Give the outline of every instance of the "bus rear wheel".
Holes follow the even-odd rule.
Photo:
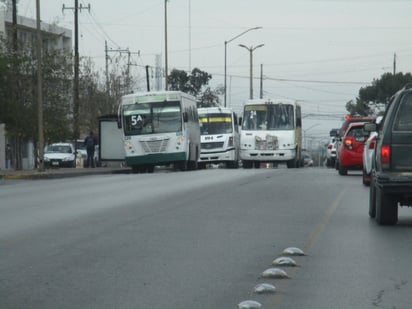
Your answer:
[[[149,173],[153,173],[154,171],[155,166],[152,164],[151,164],[147,166],[147,172]]]

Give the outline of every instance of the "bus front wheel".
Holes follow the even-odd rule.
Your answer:
[[[292,159],[288,161],[287,162],[287,168],[296,168],[297,166],[297,161],[295,157],[294,159]]]
[[[252,168],[252,161],[244,160],[243,159],[242,164],[243,168],[248,169]]]

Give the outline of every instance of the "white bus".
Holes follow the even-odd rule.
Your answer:
[[[214,163],[225,163],[227,168],[237,168],[239,164],[239,129],[237,116],[230,108],[218,107],[209,107],[205,108],[198,108],[201,138],[201,149],[199,163],[198,161],[199,168],[205,168],[207,164]]]
[[[256,99],[247,101],[244,105],[243,117],[240,141],[240,156],[244,168],[259,168],[261,163],[271,163],[275,166],[281,162],[285,162],[288,168],[299,167],[303,165],[302,154],[302,122],[301,109],[300,105],[295,102],[287,101],[272,101],[268,99]]]
[[[118,126],[123,129],[123,134],[126,164],[132,167],[133,172],[153,172],[156,165],[172,165],[181,170],[196,170],[200,152],[200,138],[199,123],[196,102],[194,97],[179,91],[164,91],[130,94],[122,97],[118,113]]]

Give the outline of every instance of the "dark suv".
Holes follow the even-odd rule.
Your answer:
[[[398,219],[398,206],[412,206],[412,85],[408,85],[396,93],[392,98],[387,108],[383,119],[379,125],[370,123],[365,125],[365,130],[370,131],[378,131],[376,146],[372,162],[372,173],[370,191],[369,214],[371,218],[376,217],[377,224],[386,225],[395,225]]]

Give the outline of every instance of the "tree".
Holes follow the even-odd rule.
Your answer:
[[[368,104],[366,102],[362,101],[358,98],[355,100],[357,101],[351,100],[346,103],[346,108],[348,112],[352,115],[366,116],[370,115],[371,111]]]
[[[0,51],[0,78],[2,82],[0,88],[0,121],[5,122],[8,139],[13,148],[15,168],[22,169],[22,145],[30,140],[37,146],[38,132],[38,124],[37,67],[37,63],[32,49],[23,47],[13,51],[7,41],[2,43]],[[72,63],[70,54],[51,50],[44,50],[42,63],[43,81],[43,122],[45,141],[62,141],[70,136],[71,126],[71,95]]]
[[[372,85],[359,89],[359,99],[366,102],[381,103],[388,103],[390,99],[396,92],[402,88],[408,83],[412,83],[412,77],[411,73],[404,74],[401,72],[394,75],[391,73],[386,73],[382,75],[380,79],[373,80]]]
[[[79,93],[80,109],[79,121],[80,133],[86,134],[91,130],[97,133],[97,120],[99,116],[110,113],[112,111],[107,108],[109,100],[104,84],[98,72],[94,70],[94,64],[90,58],[81,58],[81,67],[79,75],[80,81]]]
[[[224,92],[223,93],[224,88],[222,87],[218,87],[217,89],[213,90],[209,87],[208,86],[205,90],[199,97],[198,103],[198,107],[210,107],[219,106],[219,95],[223,94]]]
[[[44,53],[43,58],[43,107],[44,121],[43,125],[44,131],[44,135],[46,143],[63,141],[71,139],[73,130],[72,123],[73,116],[72,105],[72,57],[70,53],[56,50],[49,50]],[[37,133],[30,137],[30,139],[37,142]],[[33,100],[37,107],[37,88]],[[34,75],[32,83],[36,86],[36,75]],[[33,118],[37,119],[37,115]],[[35,108],[34,113],[37,113]],[[37,121],[36,126],[37,129]]]
[[[198,68],[194,68],[192,71],[191,75],[189,76],[190,88],[190,92],[188,93],[192,93],[196,97],[201,93],[202,87],[208,85],[209,81],[212,77],[211,75],[206,72],[202,71]]]
[[[79,97],[80,101],[80,113],[79,118],[80,132],[84,134],[92,130],[98,132],[98,118],[101,116],[117,113],[118,103],[122,95],[129,93],[135,83],[135,79],[130,76],[128,65],[122,65],[119,56],[114,59],[111,66],[111,70],[108,74],[109,80],[108,82],[109,88],[108,90],[106,83],[102,77],[103,74],[95,69],[95,65],[91,58],[85,57],[81,58],[80,81]]]
[[[208,85],[209,81],[212,77],[211,75],[197,68],[194,68],[189,76],[186,71],[174,69],[170,73],[168,81],[170,90],[182,91],[183,92],[188,93],[196,97],[200,94],[204,86]]]
[[[169,90],[180,91],[188,93],[190,88],[188,87],[189,81],[189,77],[186,71],[181,70],[173,69],[170,74],[168,78],[168,86]]]
[[[376,109],[375,107],[380,104],[385,105],[389,102],[390,98],[399,90],[409,83],[412,83],[412,77],[411,73],[405,73],[400,72],[394,75],[391,73],[384,73],[379,79],[375,79],[372,81],[372,85],[361,88],[359,91],[358,97],[355,102],[351,101],[346,104],[346,108],[351,114],[368,115],[374,114]]]

